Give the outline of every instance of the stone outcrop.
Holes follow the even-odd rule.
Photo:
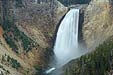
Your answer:
[[[3,70],[6,70],[2,72],[4,72],[6,71],[11,73],[11,75],[16,75],[14,74],[21,75],[32,75],[34,74],[36,70],[34,69],[37,67],[39,68],[38,66],[44,67],[47,65],[49,57],[52,51],[52,45],[54,40],[53,39],[56,28],[59,22],[62,17],[66,13],[68,9],[65,7],[60,3],[55,0],[49,0],[37,2],[34,2],[37,0],[9,0],[5,1],[3,0],[1,1],[0,2],[0,23],[2,27],[0,27],[0,36],[1,34],[0,41],[1,39],[0,46],[0,58],[1,62],[0,63],[2,67],[3,65]],[[30,51],[27,52],[23,49],[28,49],[27,47],[29,47]],[[37,45],[33,47],[33,44],[35,44]],[[32,42],[29,43],[30,39]],[[21,43],[26,43],[26,45],[24,44]],[[17,68],[15,71],[15,67]],[[7,62],[10,61],[12,62]],[[25,45],[26,47],[24,47]],[[31,47],[32,45],[32,49]],[[3,50],[3,54],[2,52]],[[37,66],[35,67],[33,66]],[[9,41],[11,42],[8,42]],[[10,68],[7,68],[8,67]]]
[[[89,51],[90,52],[86,54],[77,59],[75,59],[70,62],[66,65],[64,66],[63,70],[63,72],[65,68],[65,72],[64,75],[85,75],[83,74],[89,75],[93,74],[95,75],[100,74],[98,75],[102,74],[102,75],[106,73],[107,74],[109,74],[105,71],[111,71],[109,70],[108,69],[109,68],[110,68],[109,64],[112,63],[112,61],[109,63],[109,60],[103,60],[105,59],[109,59],[110,54],[108,53],[110,53],[112,49],[113,29],[113,7],[112,3],[113,4],[112,0],[91,0],[91,1],[87,7],[84,12],[84,19],[82,27],[82,33],[84,42],[85,41],[87,48],[91,50],[91,52]],[[104,63],[102,62],[106,62],[103,64],[107,64],[99,67],[100,68],[95,69],[94,67],[98,67],[96,66],[97,64],[101,65]],[[61,75],[63,75],[62,73]],[[99,45],[100,44],[102,45]],[[106,70],[103,70],[104,69]],[[107,69],[106,68],[107,67]]]
[[[85,11],[84,18],[83,31],[82,29],[83,35],[83,37],[85,41],[88,48],[94,48],[100,44],[108,38],[113,35],[113,24],[112,19],[113,21],[112,15],[113,15],[112,11],[112,7],[113,7],[111,3],[113,3],[109,0],[92,0],[88,6]]]

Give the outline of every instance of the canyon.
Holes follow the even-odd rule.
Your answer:
[[[44,1],[36,0],[1,0],[0,3],[0,55],[0,74],[7,75],[43,75],[43,71],[44,72],[48,69],[49,65],[48,65],[51,61],[51,60],[54,55],[54,47],[57,35],[58,30],[60,26],[60,24],[63,20],[66,14],[73,8],[79,8],[80,12],[79,13],[78,42],[79,43],[81,47],[86,48],[84,50],[88,51],[88,54],[83,55],[83,57],[78,57],[77,59],[73,59],[65,65],[63,65],[62,70],[63,68],[61,75],[83,75],[83,70],[81,70],[81,66],[79,62],[82,64],[80,59],[84,59],[82,60],[89,59],[90,62],[90,54],[94,55],[95,51],[99,51],[97,49],[101,43],[103,48],[103,45],[108,46],[105,51],[102,47],[102,50],[100,49],[103,54],[108,49],[112,50],[111,49],[112,44],[113,28],[113,21],[112,23],[113,17],[113,8],[112,4],[113,4],[112,0],[86,0],[86,2],[80,2],[76,0],[74,4],[72,3],[74,2],[69,2],[69,4],[64,1],[60,0],[42,0]],[[91,74],[87,70],[85,74],[89,75]],[[91,72],[95,75],[100,75],[97,73],[95,73]],[[106,69],[105,68],[104,72],[110,71]],[[111,44],[110,48],[108,47],[110,46],[105,43]],[[104,44],[102,43],[105,42]],[[100,60],[102,59],[97,59]]]

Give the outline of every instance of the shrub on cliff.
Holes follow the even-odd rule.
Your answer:
[[[68,74],[73,75],[85,75],[83,74],[88,75],[104,75],[108,72],[106,71],[110,71],[113,63],[112,61],[113,59],[113,40],[109,39],[111,40],[109,40],[98,46],[94,52],[88,54],[83,56],[78,59],[77,60],[74,66],[74,68],[68,69],[66,69],[65,75],[70,75]]]

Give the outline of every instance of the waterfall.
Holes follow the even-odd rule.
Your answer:
[[[78,27],[79,23],[78,25],[79,21],[79,9],[71,9],[66,15],[62,21],[60,25],[57,33],[56,42],[54,48],[54,52],[56,57],[57,65],[61,65],[61,66],[65,64],[77,56],[79,52],[78,49]]]
[[[71,9],[66,15],[62,21],[60,25],[58,30],[55,44],[54,48],[55,58],[56,62],[54,62],[55,64],[52,68],[46,71],[46,74],[50,73],[56,69],[60,68],[61,67],[73,59],[74,59],[80,56],[80,52],[78,48],[78,27],[79,23],[78,25],[79,21],[79,9]]]

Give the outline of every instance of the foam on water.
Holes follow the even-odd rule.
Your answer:
[[[63,65],[65,64],[77,56],[78,56],[79,52],[78,47],[78,27],[79,23],[78,25],[79,21],[79,9],[71,9],[66,15],[62,21],[58,30],[57,35],[56,42],[54,47],[54,51],[56,58],[58,66],[59,65]]]

